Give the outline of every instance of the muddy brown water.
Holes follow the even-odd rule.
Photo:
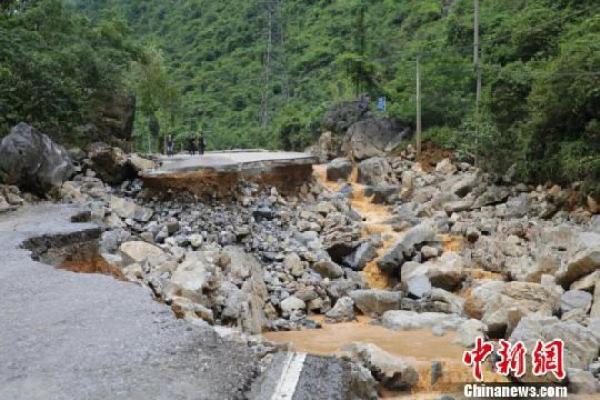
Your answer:
[[[281,332],[268,332],[263,334],[267,340],[278,343],[289,343],[294,350],[318,355],[341,355],[345,345],[355,342],[372,343],[384,350],[409,362],[416,368],[420,376],[420,380],[410,393],[379,392],[382,398],[420,398],[424,399],[435,398],[441,393],[455,392],[459,382],[471,381],[471,371],[460,363],[464,349],[460,346],[453,343],[455,332],[449,332],[440,337],[433,335],[430,330],[394,331],[372,323],[370,318],[360,315],[357,321],[337,324],[322,323],[322,329]],[[352,187],[351,205],[363,218],[364,236],[376,233],[382,234],[382,245],[378,250],[376,258],[367,264],[362,272],[369,288],[389,288],[394,281],[377,267],[377,261],[404,233],[394,231],[388,221],[393,217],[388,206],[372,203],[370,198],[365,195],[365,187],[357,182],[357,172],[355,168],[348,182]],[[326,166],[317,164],[314,168],[315,177],[329,190],[337,191],[346,183],[326,181]],[[447,236],[442,238],[444,251],[459,251],[463,245],[462,238]],[[442,364],[443,375],[435,384],[431,384],[431,365],[434,360]],[[312,316],[316,321],[323,322],[322,316]],[[495,378],[489,374],[488,381],[493,382]]]
[[[432,334],[430,330],[393,331],[372,323],[370,318],[361,315],[356,322],[332,324],[323,323],[323,317],[317,316],[312,318],[322,323],[322,329],[263,333],[264,338],[272,342],[290,344],[293,350],[312,354],[325,355],[344,355],[343,347],[354,342],[367,343],[372,343],[389,353],[399,357],[413,365],[420,375],[420,380],[410,393],[389,392],[383,391],[379,392],[382,398],[434,398],[441,393],[456,392],[461,382],[467,382],[472,380],[471,371],[461,363],[464,348],[452,342],[455,337],[455,332],[448,332],[443,336],[439,337]],[[433,385],[431,381],[431,365],[433,361],[441,362],[443,374]],[[501,381],[498,376],[493,375],[488,371],[486,375],[486,382]]]

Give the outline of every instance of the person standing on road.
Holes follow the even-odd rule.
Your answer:
[[[196,133],[194,139],[193,138],[195,148],[201,156],[202,153],[200,151],[200,144],[199,133]]]
[[[188,145],[189,151],[191,155],[194,155],[196,151],[196,148],[195,139],[192,137],[187,140],[189,140],[189,144]]]
[[[205,153],[206,147],[205,139],[204,134],[205,133],[201,132],[199,138],[199,145],[198,150],[199,148],[199,154],[202,155]]]
[[[167,137],[167,154],[169,157],[173,156],[174,148],[174,144],[173,139],[171,134],[170,133]]]

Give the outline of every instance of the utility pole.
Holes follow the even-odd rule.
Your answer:
[[[481,74],[480,55],[479,32],[479,0],[474,0],[474,40],[473,59],[477,82],[476,87],[476,113],[477,123],[479,120],[479,112],[481,97]]]
[[[479,158],[477,155],[479,152],[480,107],[481,95],[481,60],[480,53],[479,30],[479,0],[474,0],[474,48],[473,50],[474,66],[476,74],[476,96],[475,119],[475,165],[479,166]]]
[[[263,71],[263,79],[264,83],[261,103],[260,122],[262,128],[267,129],[269,122],[269,99],[271,64],[272,40],[272,36],[273,10],[270,2],[267,4],[268,10],[267,12],[268,16],[267,39],[267,49],[264,62]]]
[[[421,57],[417,56],[416,63],[416,133],[417,159],[420,159],[421,153],[421,128],[422,130],[421,121],[421,89],[420,66],[420,58]]]
[[[290,97],[289,84],[289,79],[287,71],[287,60],[285,46],[285,36],[284,27],[286,23],[284,16],[284,0],[276,0],[275,21],[275,29],[278,33],[276,42],[278,49],[278,60],[277,64],[278,70],[277,74],[281,77],[282,85],[282,92],[284,103],[288,102]]]

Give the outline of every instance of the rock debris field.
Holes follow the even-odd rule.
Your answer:
[[[571,393],[585,395],[599,392],[600,368],[600,219],[598,206],[590,197],[584,207],[575,202],[579,187],[532,186],[514,182],[510,172],[502,177],[484,173],[470,164],[451,157],[420,164],[410,148],[396,155],[379,155],[361,160],[340,158],[316,167],[312,180],[299,184],[296,193],[281,193],[277,188],[241,181],[228,198],[203,198],[181,192],[147,190],[136,172],[156,168],[155,162],[102,145],[85,152],[71,154],[76,174],[53,189],[62,204],[47,208],[48,216],[74,206],[78,209],[75,219],[99,228],[92,252],[83,256],[81,246],[54,252],[53,265],[81,272],[92,258],[112,267],[97,272],[110,272],[121,280],[94,275],[99,282],[114,281],[120,290],[155,297],[147,317],[170,307],[169,325],[178,325],[183,348],[194,347],[188,328],[212,333],[215,343],[196,346],[204,350],[228,341],[240,347],[236,361],[224,362],[242,376],[239,387],[225,398],[265,397],[257,386],[280,388],[269,382],[278,364],[299,362],[280,359],[289,346],[264,340],[260,333],[319,328],[323,324],[347,324],[365,318],[391,332],[422,330],[445,342],[468,350],[478,338],[521,340],[532,348],[536,340],[564,339],[567,377],[561,384],[568,385]],[[434,358],[425,364],[385,351],[375,343],[353,343],[343,346],[343,358],[319,357],[301,362],[316,363],[338,378],[327,387],[331,398],[376,398],[386,392],[401,395],[433,393],[435,398],[452,391],[448,367],[455,371],[457,366],[438,367]],[[3,235],[20,223],[41,194],[27,194],[11,184],[0,187]],[[87,277],[45,267],[73,285],[78,279],[90,286],[88,290],[106,299]],[[13,378],[28,371],[17,357],[4,368]],[[23,321],[27,311],[2,311],[2,321]],[[58,245],[48,240],[45,248],[30,249],[41,261]],[[301,374],[296,387],[322,381],[322,377]],[[16,248],[33,236],[30,232],[6,243],[7,248]],[[56,393],[78,394],[99,392],[92,386],[62,393],[58,385]],[[0,388],[0,393],[17,394],[18,388],[5,382]],[[22,265],[27,274],[48,274],[36,266]],[[3,267],[2,276],[17,274],[18,266]],[[9,347],[6,334],[2,334],[2,353]],[[113,293],[123,297],[118,309],[127,309],[125,294]],[[33,390],[44,381],[22,383]],[[63,282],[56,282],[56,292],[66,290]],[[207,382],[217,382],[222,378],[205,375]],[[139,317],[138,328],[151,323]],[[123,347],[136,344],[123,338]]]

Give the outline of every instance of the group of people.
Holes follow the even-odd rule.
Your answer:
[[[201,155],[205,154],[206,146],[205,140],[203,132],[188,139],[187,144],[187,151],[192,155],[196,154],[196,152]],[[166,139],[166,151],[168,156],[172,156],[174,153],[174,141],[172,135],[168,135]]]

